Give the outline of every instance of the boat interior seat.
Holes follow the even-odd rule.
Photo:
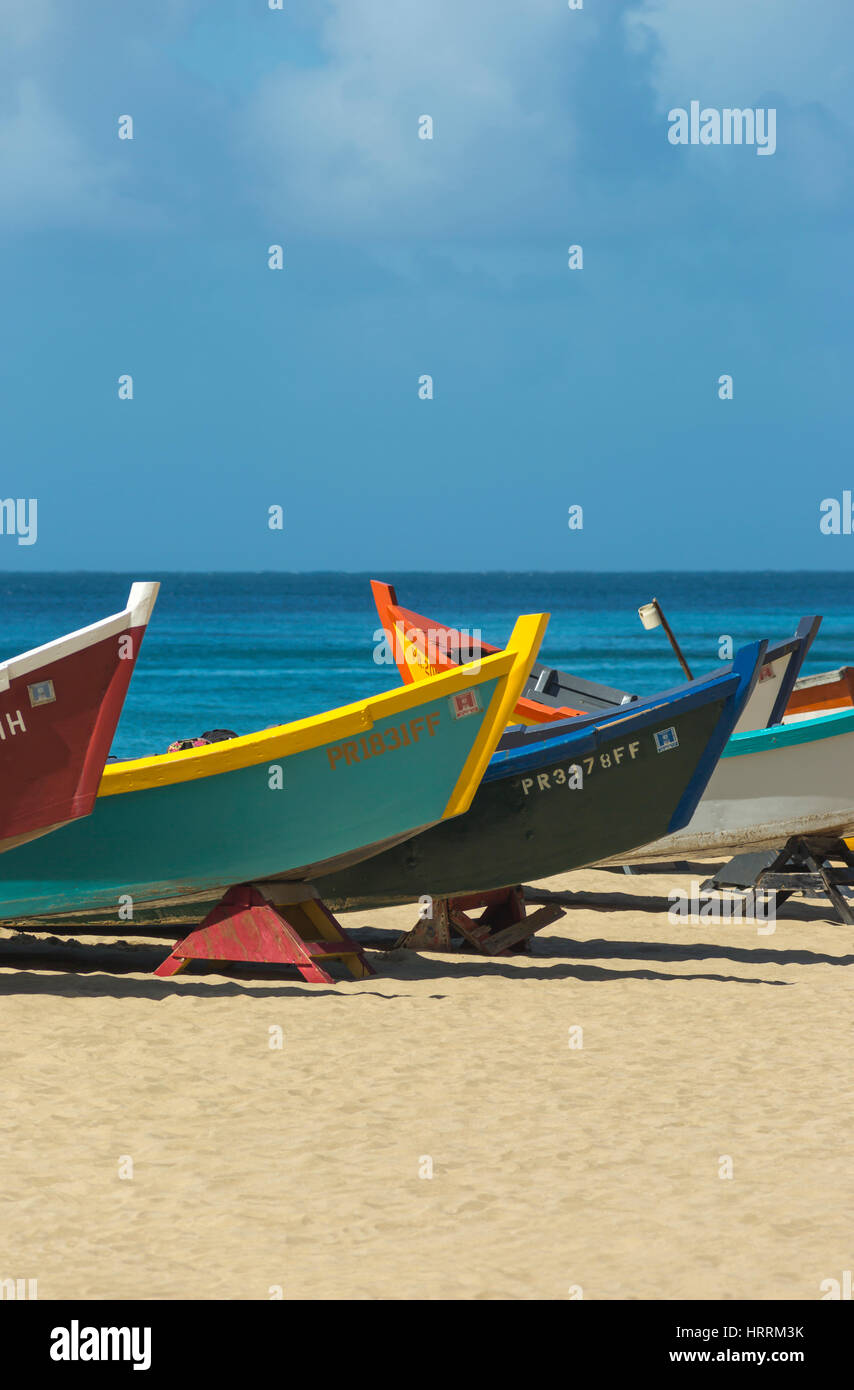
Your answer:
[[[592,713],[600,713],[637,700],[638,696],[537,662],[532,669],[524,690],[526,697],[554,707],[565,707]]]

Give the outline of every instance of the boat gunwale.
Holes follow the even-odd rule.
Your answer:
[[[514,685],[524,683],[524,671],[513,682],[512,669],[530,657],[533,661],[547,621],[546,615],[523,615],[518,621],[507,647],[489,657],[444,671],[422,682],[399,686],[334,709],[215,743],[106,765],[97,793],[100,798],[205,778],[254,766],[273,758],[284,758],[367,732],[379,721],[482,684],[507,676]],[[463,799],[465,788],[474,776],[472,762],[492,726],[493,712],[489,707],[484,713],[479,735],[451,802]]]
[[[854,667],[844,666],[836,669],[799,677],[795,684],[796,691],[815,688],[819,688],[823,685],[841,683],[845,680],[847,673],[854,673]]]
[[[0,662],[0,693],[4,693],[11,683],[49,664],[65,659],[133,628],[147,628],[160,586],[158,581],[133,581],[125,609],[119,611]]]
[[[655,723],[662,710],[668,719],[686,714],[718,698],[725,701],[737,692],[743,678],[736,671],[728,670],[691,682],[658,696],[617,708],[610,714],[566,718],[557,724],[516,727],[525,731],[519,744],[513,747],[498,747],[483,781],[494,781],[515,775],[561,756],[561,750],[579,752],[594,747],[620,725],[628,723],[640,729]],[[511,729],[505,736],[515,737],[517,729]]]
[[[844,735],[854,731],[854,707],[810,716],[789,723],[772,725],[759,730],[750,730],[732,735],[721,757],[728,758],[765,752],[780,747],[792,746]]]

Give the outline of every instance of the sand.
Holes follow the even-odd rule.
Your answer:
[[[288,1299],[634,1299],[818,1299],[822,1280],[840,1278],[854,1260],[854,1171],[851,1131],[851,1013],[854,935],[818,903],[785,904],[773,935],[760,935],[755,924],[669,924],[667,892],[690,882],[683,874],[628,876],[590,869],[546,884],[577,893],[579,905],[537,938],[534,955],[503,957],[371,950],[376,978],[325,986],[261,976],[186,973],[162,982],[149,975],[169,946],[148,943],[119,946],[80,937],[77,945],[0,932],[0,989],[5,1023],[0,1118],[3,1167],[0,1278],[37,1279],[39,1298]],[[390,932],[413,924],[409,908],[347,916],[345,926]]]

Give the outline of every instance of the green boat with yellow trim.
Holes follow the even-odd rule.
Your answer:
[[[547,614],[520,617],[505,649],[497,655],[320,715],[208,745],[106,766],[93,813],[46,838],[0,855],[0,918],[6,920],[208,899],[239,883],[278,878],[299,882],[343,869],[469,807],[535,659],[547,624]]]

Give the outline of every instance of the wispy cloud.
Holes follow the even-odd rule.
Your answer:
[[[261,205],[292,228],[348,237],[509,235],[541,221],[542,213],[567,192],[576,128],[568,100],[575,74],[598,30],[595,17],[559,9],[551,0],[528,0],[524,8],[505,0],[483,7],[450,0],[389,5],[370,0],[332,4],[321,28],[327,63],[307,69],[286,65],[263,79],[240,118],[241,150],[256,179],[256,194]],[[416,123],[425,113],[434,119],[434,140],[419,140]]]
[[[0,220],[5,231],[84,227],[103,230],[164,225],[171,219],[168,206],[158,207],[157,180],[150,177],[153,161],[143,158],[134,165],[117,139],[118,117],[128,112],[128,101],[144,107],[146,90],[156,99],[158,80],[169,65],[161,49],[177,29],[188,24],[197,7],[196,0],[152,0],[142,15],[102,0],[90,0],[84,10],[51,0],[4,0],[0,9]]]
[[[819,0],[805,5],[804,0],[778,0],[766,5],[750,4],[740,0],[715,0],[714,5],[687,5],[684,0],[645,0],[626,15],[629,28],[636,36],[644,29],[658,40],[650,76],[662,110],[680,103],[685,92],[712,105],[760,105],[769,92],[777,92],[790,106],[818,105],[844,123],[851,124],[851,76],[850,49],[840,40],[852,22],[851,0]]]
[[[123,172],[118,159],[107,160],[93,153],[67,116],[55,108],[47,91],[32,77],[21,78],[6,96],[6,110],[0,118],[0,206],[6,228],[87,225],[101,226],[114,217],[121,198]]]
[[[151,0],[142,8],[92,0],[80,9],[52,0],[4,0],[0,12],[0,218],[6,228],[87,227],[108,231],[170,227],[284,239],[331,240],[398,247],[468,243],[503,256],[504,248],[590,236],[628,236],[689,226],[700,234],[722,203],[747,232],[758,221],[851,207],[853,147],[843,35],[852,28],[848,0],[756,6],[725,0],[710,8],[674,0],[598,0],[578,12],[555,0],[313,0],[282,14],[234,0]],[[678,150],[666,144],[666,111],[696,98],[713,105],[779,106],[778,154],[760,165],[737,150]],[[137,137],[131,151],[117,142],[114,122],[125,111],[137,117]],[[434,140],[417,139],[421,115],[434,118]]]

